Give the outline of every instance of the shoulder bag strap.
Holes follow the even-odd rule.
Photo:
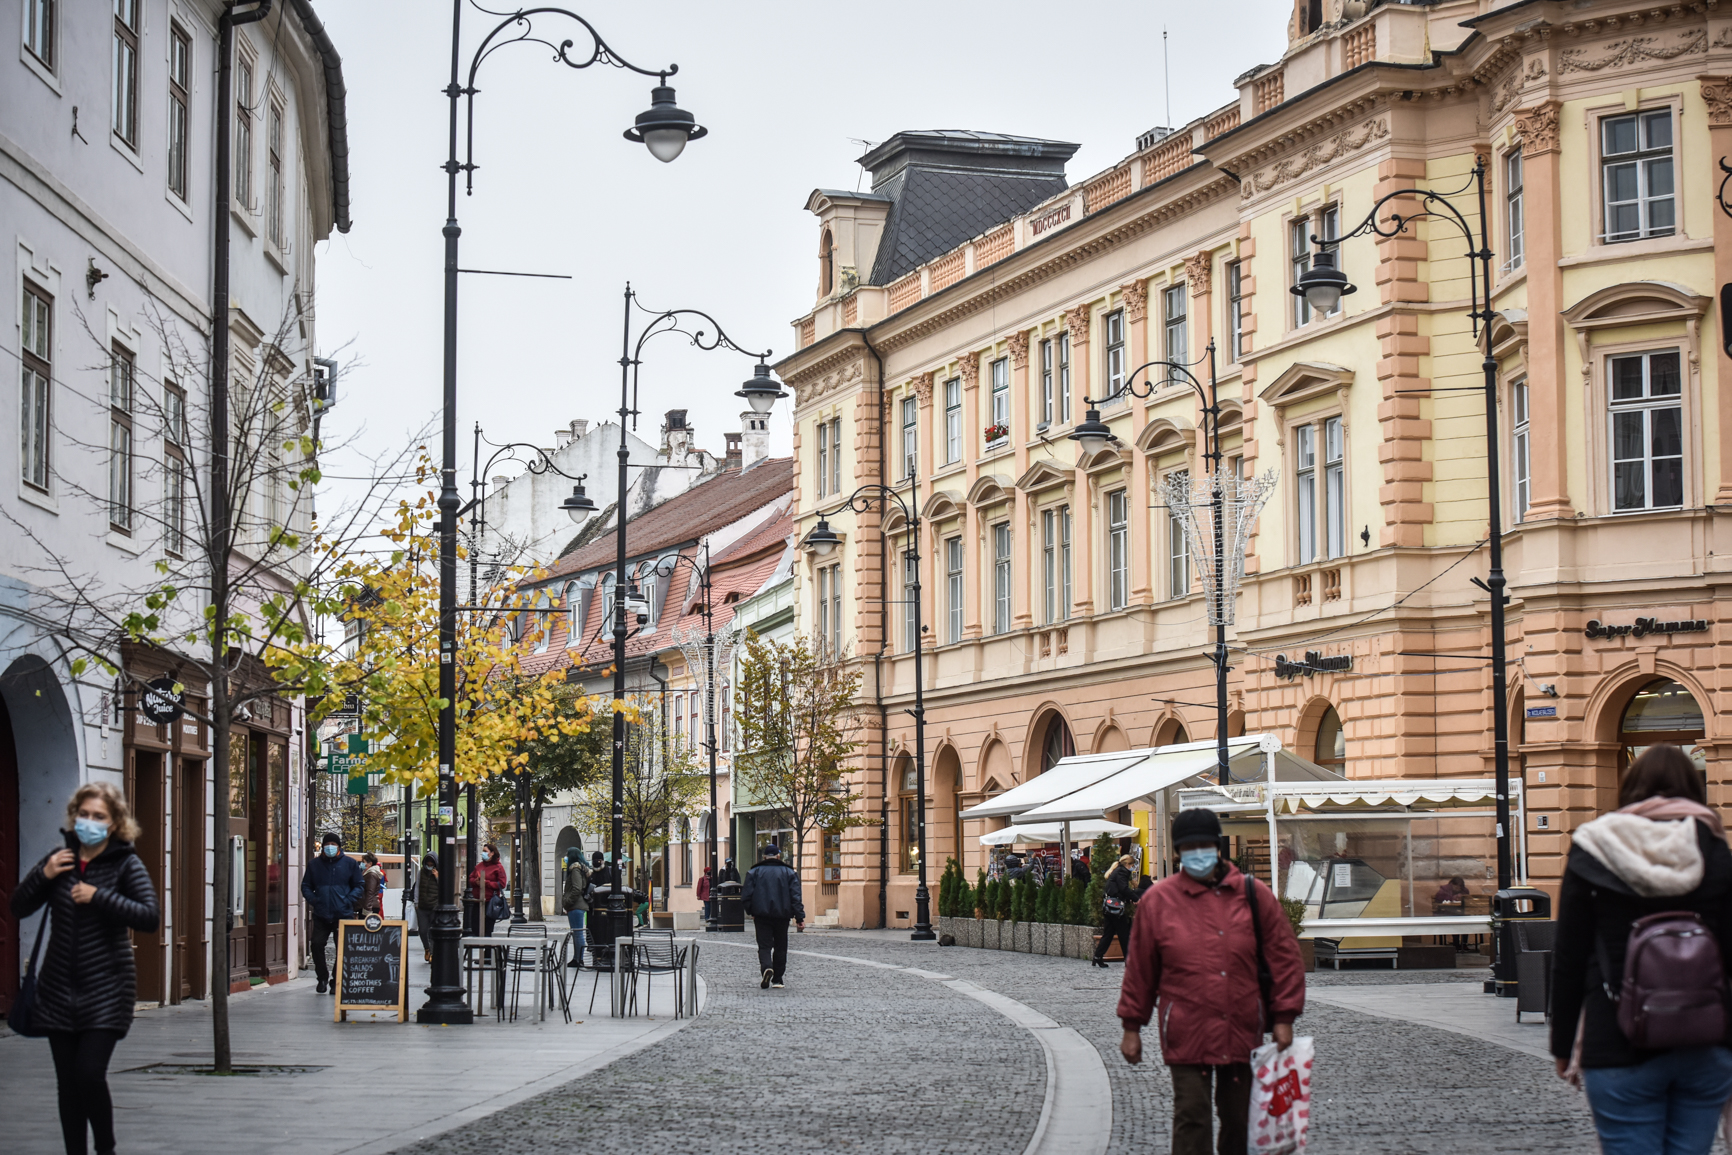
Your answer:
[[[1266,961],[1263,940],[1254,889],[1255,879],[1248,873],[1244,876],[1246,897],[1255,937],[1257,978],[1263,1007],[1263,1016],[1266,1021],[1272,1013],[1273,987],[1273,978]]]
[[[29,977],[35,973],[37,967],[44,934],[48,924],[50,915],[50,908],[45,904],[28,965],[24,973],[25,977]]]

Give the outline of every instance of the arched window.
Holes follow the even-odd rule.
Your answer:
[[[820,296],[829,296],[835,289],[835,283],[833,251],[834,247],[832,234],[829,228],[822,229],[820,244]]]
[[[1677,681],[1663,678],[1650,682],[1637,692],[1624,712],[1620,724],[1620,773],[1650,745],[1670,744],[1680,746],[1702,770],[1706,767],[1705,754],[1698,744],[1705,735],[1703,712],[1691,693]]]
[[[1345,775],[1346,747],[1344,730],[1338,714],[1333,706],[1328,706],[1319,720],[1315,743],[1313,761],[1319,765]]]
[[[1076,751],[1073,735],[1062,716],[1054,713],[1047,726],[1042,746],[1041,763],[1041,773],[1050,770],[1060,759],[1074,755]]]
[[[689,817],[682,817],[680,821],[680,881],[682,885],[690,885],[694,883],[692,846],[693,840],[693,829]]]
[[[918,805],[918,770],[907,756],[898,760],[901,857],[901,869],[903,873],[916,873],[919,867],[919,853],[923,821]]]

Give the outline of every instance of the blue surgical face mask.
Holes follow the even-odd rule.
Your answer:
[[[1214,872],[1219,861],[1219,854],[1217,848],[1195,848],[1181,851],[1180,856],[1181,867],[1189,875],[1195,879],[1201,880]]]
[[[99,845],[109,837],[109,824],[102,821],[80,817],[75,819],[74,832],[79,841],[86,846]]]
[[[334,844],[326,844],[323,848],[323,853],[328,857],[335,858],[340,852],[340,848]]]

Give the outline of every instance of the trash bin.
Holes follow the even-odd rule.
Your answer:
[[[1492,905],[1492,935],[1494,946],[1493,978],[1486,984],[1486,991],[1502,997],[1516,997],[1518,988],[1517,960],[1522,947],[1516,936],[1516,924],[1526,922],[1548,922],[1551,918],[1551,898],[1546,892],[1531,887],[1514,887],[1496,892]]]
[[[744,914],[741,883],[737,881],[724,881],[716,885],[715,891],[718,914],[718,930],[726,932],[744,932]]]

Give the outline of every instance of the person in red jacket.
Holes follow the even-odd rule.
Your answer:
[[[712,920],[711,901],[712,883],[711,868],[706,866],[696,884],[695,898],[701,903],[706,921]]]
[[[1283,1049],[1292,1043],[1292,1023],[1304,1010],[1305,980],[1297,940],[1278,900],[1262,881],[1250,879],[1220,855],[1221,825],[1213,810],[1182,811],[1171,825],[1182,869],[1151,887],[1138,901],[1117,1012],[1124,1029],[1121,1052],[1132,1065],[1142,1062],[1141,1030],[1159,1010],[1161,1056],[1170,1069],[1174,1091],[1173,1155],[1210,1155],[1211,1099],[1220,1122],[1219,1155],[1246,1155],[1251,1080],[1249,1057],[1268,1030]],[[1260,930],[1263,957],[1272,978],[1269,1007],[1264,1007],[1258,975],[1257,944]]]
[[[507,890],[509,882],[496,845],[490,841],[482,846],[481,861],[472,868],[468,880],[470,892],[479,900],[484,922],[484,935],[491,936],[494,926],[500,915],[490,908],[491,900]]]

